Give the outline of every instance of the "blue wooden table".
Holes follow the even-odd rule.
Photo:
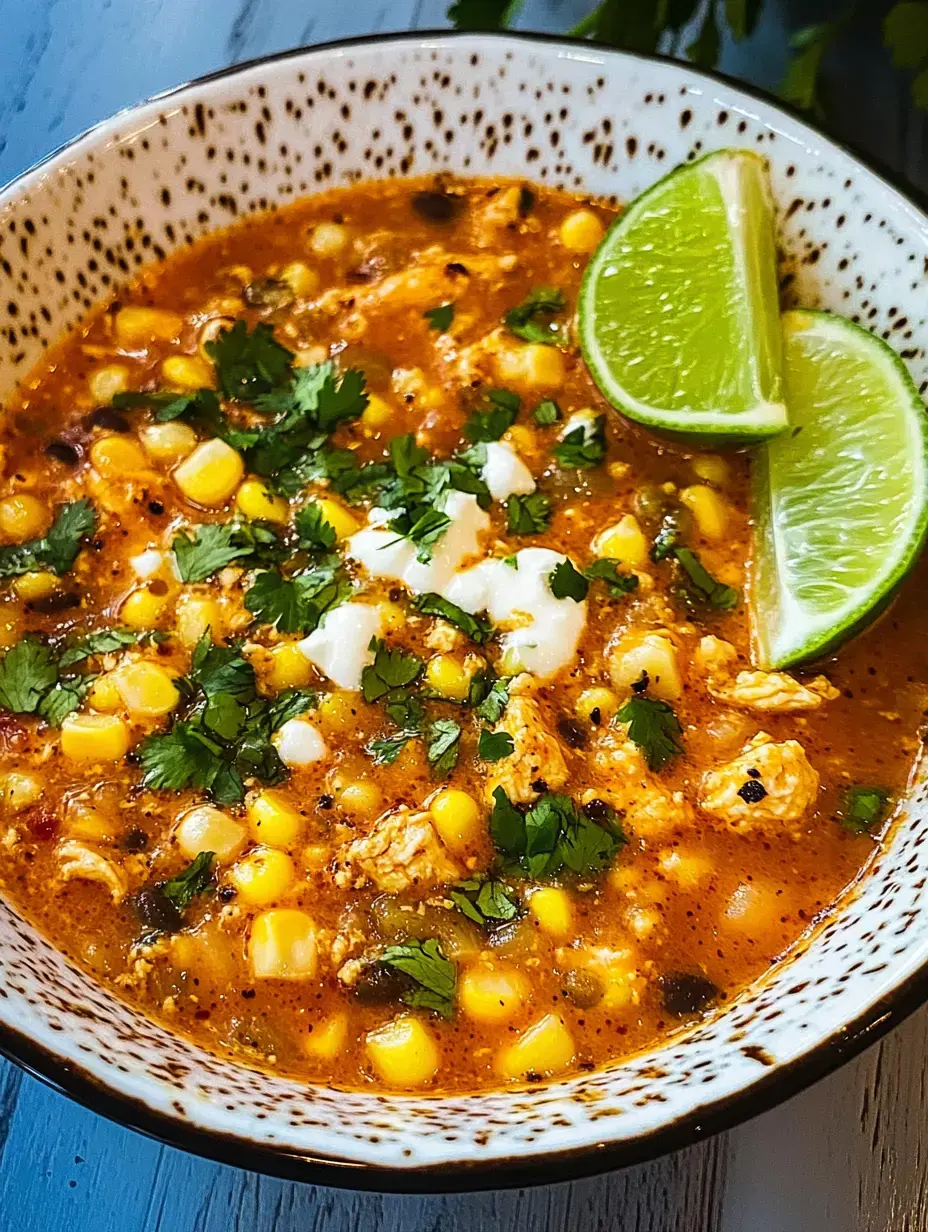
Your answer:
[[[898,1232],[928,1229],[928,1098],[924,1069],[928,1048],[928,1014],[923,1012],[837,1075],[747,1126],[661,1161],[608,1177],[532,1191],[422,1199],[343,1193],[281,1182],[208,1162],[147,1140],[81,1109],[0,1061],[0,1232],[239,1232],[431,1232],[511,1232],[527,1230],[681,1232]],[[95,121],[151,93],[233,62],[296,45],[385,30],[442,26],[446,0],[356,0],[353,5],[311,0],[0,0],[0,183]],[[927,122],[909,106],[905,86],[890,69],[875,24],[848,39],[828,65],[829,126],[923,188],[928,187]],[[822,8],[804,0],[769,5],[755,36],[742,47],[726,47],[724,67],[767,87],[779,80],[787,53],[787,30],[817,17]],[[591,0],[537,0],[525,10],[524,27],[564,31],[590,7]]]

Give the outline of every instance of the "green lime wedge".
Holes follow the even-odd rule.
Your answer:
[[[659,430],[713,438],[720,443],[750,442],[771,437],[787,428],[787,416],[782,397],[781,346],[771,199],[764,160],[749,151],[722,150],[680,167],[634,201],[610,228],[586,269],[579,304],[579,330],[584,359],[603,394],[630,418]]]
[[[754,517],[757,525],[750,599],[759,660],[766,666],[784,667],[825,653],[860,629],[882,610],[919,555],[928,526],[928,414],[902,361],[888,345],[848,320],[827,313],[797,310],[783,315],[784,374],[791,429],[759,450],[754,462]]]

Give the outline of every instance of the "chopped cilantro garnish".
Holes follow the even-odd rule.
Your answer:
[[[33,635],[26,635],[23,639],[10,648],[0,660],[0,707],[17,714],[29,714],[36,713],[45,694],[56,684],[58,677],[58,666],[53,649]]]
[[[262,522],[246,523],[207,523],[183,530],[173,539],[172,546],[181,580],[185,582],[202,582],[236,560],[256,557],[264,562],[275,557],[280,546],[279,536],[270,525]]]
[[[682,728],[671,706],[665,702],[642,696],[634,696],[629,699],[617,713],[617,721],[629,724],[628,737],[643,750],[649,768],[653,771],[660,770],[670,758],[683,752],[679,739],[682,734]]]
[[[547,399],[540,402],[533,412],[533,417],[536,423],[540,426],[550,426],[557,422],[561,419],[561,412],[557,402],[552,399]]]
[[[476,707],[476,713],[479,718],[490,723],[497,723],[505,710],[509,698],[507,681],[501,679],[495,679],[485,696]]]
[[[485,930],[491,931],[501,924],[516,918],[519,913],[519,908],[508,887],[500,880],[473,878],[457,883],[448,894],[458,911]]]
[[[114,629],[93,631],[71,642],[61,653],[58,660],[60,668],[66,668],[82,662],[91,656],[114,653],[128,646],[136,644],[147,635],[141,632],[127,629]]]
[[[452,1018],[456,985],[456,966],[445,957],[437,940],[410,940],[406,942],[389,946],[382,953],[379,960],[382,965],[407,977],[412,984],[402,995],[403,1002],[411,1007],[431,1010],[448,1019]]]
[[[238,320],[230,329],[221,331],[217,338],[206,343],[206,350],[215,365],[220,388],[226,398],[249,402],[259,395],[271,393],[290,377],[293,353],[275,340],[273,328],[265,323],[258,323],[250,333],[244,320]]]
[[[446,332],[450,327],[453,321],[455,312],[455,305],[450,302],[426,310],[423,314],[430,328],[440,333]]]
[[[181,912],[187,908],[193,899],[206,891],[212,880],[211,871],[215,853],[208,851],[204,851],[199,853],[187,867],[159,887],[162,894]]]
[[[335,529],[325,518],[319,505],[311,502],[297,512],[294,522],[298,540],[298,546],[303,550],[315,553],[331,551],[335,545],[337,537]]]
[[[549,527],[552,514],[550,499],[540,491],[525,495],[512,495],[506,503],[507,519],[507,529],[510,533],[524,535],[544,533]]]
[[[514,741],[509,732],[482,730],[479,737],[477,752],[478,759],[488,762],[495,762],[508,757],[514,752]]]
[[[636,590],[639,584],[638,575],[620,571],[620,561],[604,558],[591,563],[583,572],[585,577],[590,581],[602,580],[608,593],[612,598],[620,598]]]
[[[93,684],[95,675],[74,676],[60,681],[42,698],[38,708],[38,714],[48,725],[56,727],[60,726],[64,718],[78,709]]]
[[[54,521],[45,535],[20,543],[0,547],[0,578],[16,576],[35,570],[49,569],[60,576],[68,572],[73,565],[85,538],[94,533],[97,523],[96,514],[89,500],[82,499],[60,506]]]
[[[713,608],[728,611],[736,606],[740,597],[737,589],[719,582],[705,569],[696,553],[687,548],[674,547],[673,554],[686,573],[698,598]]]
[[[408,730],[402,729],[390,735],[371,741],[365,748],[376,764],[393,764],[409,741],[416,738],[422,733],[418,730]]]
[[[669,517],[664,519],[658,532],[654,539],[650,552],[650,557],[653,562],[658,563],[662,561],[672,554],[680,539],[680,531],[679,526],[675,518]]]
[[[451,518],[445,513],[436,509],[417,507],[417,515],[414,520],[408,514],[402,514],[389,522],[389,529],[396,531],[401,538],[405,538],[417,546],[416,558],[420,563],[427,564],[432,560],[432,548],[451,526]]]
[[[562,469],[592,469],[599,465],[604,459],[606,451],[605,416],[597,416],[584,419],[573,428],[568,424],[568,429],[552,450],[554,458]]]
[[[575,568],[569,558],[559,562],[549,576],[549,586],[554,597],[558,599],[565,599],[569,598],[579,603],[585,599],[589,588],[589,583],[586,577]]]
[[[533,807],[524,813],[514,807],[503,789],[498,787],[494,792],[494,807],[490,817],[490,833],[497,848],[512,866],[531,877],[552,876],[565,868],[583,877],[608,868],[625,839],[616,812],[599,800],[580,810],[569,796],[544,794]]]
[[[471,614],[438,594],[427,593],[414,598],[413,603],[417,610],[423,614],[441,618],[462,631],[465,635],[478,644],[485,644],[493,635],[493,628],[489,620],[484,616]]]
[[[558,288],[539,287],[532,290],[520,304],[507,312],[504,318],[504,324],[511,333],[525,341],[550,345],[561,345],[564,340],[564,332],[547,321],[543,325],[538,318],[546,318],[563,310],[566,304],[563,294]]]
[[[486,394],[489,405],[487,409],[475,411],[464,425],[463,432],[467,439],[474,443],[497,441],[516,421],[521,404],[521,398],[511,391],[504,389],[489,389]]]
[[[838,812],[838,820],[842,827],[849,832],[856,835],[868,833],[884,819],[891,794],[879,787],[869,786],[855,786],[846,790]]]
[[[317,628],[324,614],[348,599],[353,591],[352,585],[341,573],[337,558],[326,558],[311,570],[286,577],[276,570],[269,570],[258,574],[243,598],[246,608],[254,614],[258,623],[271,625],[283,632],[296,632],[309,633]]]
[[[458,760],[461,728],[455,721],[447,719],[439,719],[430,723],[428,731],[427,759],[435,776],[446,777],[454,770]]]
[[[394,689],[407,687],[415,683],[421,675],[423,668],[422,660],[416,656],[400,649],[390,650],[382,640],[375,639],[371,646],[375,653],[374,663],[363,668],[361,681],[364,700],[369,703],[381,700]]]

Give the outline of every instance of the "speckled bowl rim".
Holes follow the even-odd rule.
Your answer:
[[[0,1021],[0,1055],[50,1088],[114,1122],[164,1144],[213,1161],[293,1181],[352,1189],[397,1193],[471,1192],[567,1182],[651,1161],[732,1128],[780,1104],[829,1075],[877,1041],[928,1001],[928,960],[888,994],[796,1060],[782,1064],[733,1095],[710,1101],[661,1127],[622,1142],[593,1144],[572,1150],[533,1154],[528,1160],[513,1156],[472,1164],[464,1161],[405,1170],[267,1146],[209,1129],[187,1127],[181,1119],[153,1111],[145,1103],[117,1091]],[[208,83],[231,78],[260,66],[296,59],[306,54],[399,42],[452,41],[480,36],[516,48],[538,44],[564,48],[568,52],[605,50],[644,64],[672,61],[665,56],[608,48],[560,35],[427,29],[360,36],[292,48],[247,60],[191,79],[120,110],[88,127],[0,187],[0,198],[26,183],[61,155],[114,122],[149,105],[175,99]],[[833,137],[796,108],[727,74],[686,66],[692,77],[723,85],[800,123],[857,163],[928,222],[928,197],[874,158]]]

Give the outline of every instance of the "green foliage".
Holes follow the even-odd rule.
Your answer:
[[[410,940],[404,943],[388,946],[380,956],[380,963],[392,971],[400,973],[408,979],[410,986],[402,995],[403,1002],[412,1007],[429,1009],[448,1019],[452,1018],[456,983],[456,966],[445,957],[437,940]]]
[[[535,805],[524,813],[514,807],[503,789],[498,787],[493,793],[494,805],[489,821],[490,834],[508,869],[533,878],[553,876],[565,869],[579,876],[585,877],[601,872],[611,865],[619,849],[626,842],[617,813],[602,801],[592,801],[581,810],[570,797],[549,793],[542,795]]]
[[[566,302],[562,293],[557,287],[537,287],[532,290],[521,303],[505,314],[504,323],[509,332],[525,341],[550,345],[562,345],[564,341],[564,331],[550,322],[550,317],[564,310]]]
[[[619,722],[628,724],[628,734],[630,739],[641,748],[651,771],[658,771],[673,757],[684,752],[679,740],[682,733],[682,728],[671,706],[665,702],[643,696],[634,696],[628,700],[615,716]]]
[[[36,570],[50,569],[60,576],[68,572],[73,565],[85,538],[94,533],[97,523],[96,513],[88,500],[82,499],[61,505],[52,525],[44,536],[19,543],[0,547],[0,578],[16,576]]]

